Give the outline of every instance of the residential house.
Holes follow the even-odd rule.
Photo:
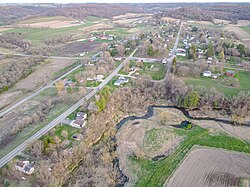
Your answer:
[[[85,126],[87,122],[86,123],[87,114],[83,112],[78,112],[76,116],[75,120],[73,120],[70,124],[71,126],[77,128],[81,128]]]
[[[184,56],[185,58],[186,54],[185,52],[177,52],[176,55],[179,56]]]
[[[122,57],[118,57],[113,59],[116,61],[121,61],[122,59]]]
[[[29,161],[17,161],[15,164],[15,166],[16,170],[20,171],[26,174],[30,175],[34,172],[34,168],[32,164],[31,165]]]
[[[212,57],[208,57],[207,63],[210,64],[212,63]]]
[[[212,75],[211,71],[205,71],[201,74],[205,77],[211,77]]]
[[[118,80],[115,81],[114,85],[119,86],[120,86],[124,83],[130,82],[129,81],[129,79],[124,77],[119,77]]]
[[[100,74],[96,76],[95,79],[97,82],[102,82],[104,78],[104,75]]]
[[[235,75],[235,71],[231,70],[226,70],[226,71],[225,75],[229,77],[234,77]]]
[[[104,35],[99,37],[101,38],[99,39],[104,40],[108,40],[108,37]]]
[[[167,59],[165,57],[162,61],[162,64],[166,64],[167,63]]]

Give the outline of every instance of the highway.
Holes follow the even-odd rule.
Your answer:
[[[1,111],[0,112],[0,117],[4,116],[6,114],[12,110],[19,106],[25,102],[31,99],[39,94],[46,89],[52,86],[58,81],[62,79],[64,77],[70,74],[81,67],[82,67],[82,64],[81,64],[77,66],[72,69],[63,75],[51,82],[45,86],[40,88],[30,95],[20,100],[14,104],[6,108]]]
[[[90,92],[83,98],[76,103],[67,110],[60,115],[43,128],[33,135],[19,145],[0,160],[0,168],[4,166],[6,164],[27,147],[34,141],[41,137],[43,135],[57,125],[60,121],[64,119],[87,101],[91,98],[109,82],[123,67],[124,64],[126,60],[129,60],[134,54],[137,50],[137,47],[131,54],[131,55],[124,60],[105,80],[97,87]]]

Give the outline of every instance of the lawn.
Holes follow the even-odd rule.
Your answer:
[[[96,87],[100,85],[101,83],[102,82],[92,81],[87,81],[85,85],[87,87]]]
[[[70,140],[74,140],[70,137],[73,137],[71,136],[77,133],[80,133],[80,129],[75,128],[69,125],[59,125],[54,128],[55,130],[55,135],[56,135],[63,141],[65,139],[62,135],[62,131],[66,130],[68,132],[68,136],[67,139]]]
[[[189,131],[181,129],[174,129],[175,133],[181,136],[185,136],[185,140],[184,140],[176,151],[167,157],[159,161],[154,161],[142,158],[131,157],[130,159],[133,165],[134,170],[138,176],[138,180],[135,186],[144,187],[149,187],[153,186],[155,187],[159,186],[163,186],[164,183],[171,174],[177,167],[178,165],[184,158],[190,149],[195,145],[206,146],[210,147],[221,148],[229,150],[241,152],[250,153],[250,144],[242,141],[236,138],[229,136],[225,134],[210,134],[209,130],[196,126],[191,130]]]
[[[248,73],[248,72],[243,71],[239,71],[237,76],[237,73],[236,72],[237,77],[239,80],[240,86],[238,87],[230,87],[224,86],[219,82],[222,80],[218,79],[204,78],[205,77],[199,78],[187,78],[185,81],[187,85],[194,85],[195,87],[200,86],[205,86],[206,88],[210,88],[214,87],[217,91],[224,93],[227,96],[231,96],[236,95],[241,91],[250,91],[250,86],[249,82],[250,80],[250,76]]]
[[[165,66],[161,63],[154,63],[144,62],[144,67],[138,72],[142,75],[148,75],[154,80],[160,80],[164,78],[165,76],[166,70]],[[150,67],[153,65],[153,68]]]

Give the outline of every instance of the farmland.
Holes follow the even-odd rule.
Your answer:
[[[250,26],[241,26],[240,28],[244,30],[245,31],[250,35]]]
[[[193,120],[192,123],[197,124],[190,130],[174,127],[174,124],[180,124],[181,121],[186,119],[180,111],[172,109],[155,109],[155,114],[148,119],[144,119],[128,122],[119,130],[117,135],[118,143],[118,154],[121,166],[123,168],[125,173],[130,179],[129,185],[138,186],[162,186],[164,183],[171,175],[193,147],[196,145],[217,148],[222,148],[228,150],[240,152],[250,153],[249,149],[250,144],[235,137],[229,135],[227,131],[222,131],[221,128],[214,128],[218,125],[212,121],[210,126],[207,125],[205,121],[197,121]],[[239,173],[244,171],[244,168],[238,168]],[[189,178],[183,178],[183,182],[188,181]],[[189,171],[194,171],[194,176],[196,169]],[[221,161],[224,157],[220,157]],[[250,159],[250,154],[247,158]],[[192,167],[189,161],[188,164]],[[159,159],[156,159],[158,155]],[[243,175],[242,177],[247,177]]]
[[[184,135],[186,136],[185,140],[181,144],[175,152],[166,158],[162,160],[155,162],[148,160],[144,158],[139,158],[131,157],[131,160],[134,165],[140,168],[138,175],[139,179],[135,186],[162,186],[165,181],[171,174],[192,147],[194,145],[199,145],[213,147],[226,149],[236,151],[250,153],[249,148],[250,144],[224,134],[216,135],[210,134],[208,130],[202,128],[197,126],[190,132],[186,132],[182,130],[175,130],[176,133],[183,136]]]
[[[216,149],[206,148],[194,148],[191,152],[176,171],[169,181],[165,186],[168,187],[176,186],[180,187],[191,186],[203,187],[218,186],[229,186],[227,187],[239,186],[241,179],[250,179],[250,173],[248,172],[250,169],[250,155],[243,154],[239,153]]]

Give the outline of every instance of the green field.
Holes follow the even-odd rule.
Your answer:
[[[199,86],[203,86],[207,88],[214,88],[218,91],[223,93],[227,96],[231,96],[236,95],[241,91],[250,91],[250,86],[249,82],[250,80],[250,76],[248,73],[248,72],[243,71],[239,71],[236,75],[239,80],[240,86],[238,87],[231,87],[223,86],[221,83],[222,80],[219,78],[220,79],[203,78],[205,77],[197,78],[189,78],[185,79],[185,83],[188,85],[192,85],[196,87]]]
[[[132,163],[132,168],[137,175],[138,179],[136,186],[141,187],[153,187],[162,186],[167,179],[176,168],[183,159],[190,149],[195,145],[206,146],[210,147],[221,148],[229,150],[241,152],[250,153],[250,144],[242,141],[236,138],[229,136],[225,134],[211,134],[208,129],[204,129],[196,125],[191,131],[180,129],[173,129],[179,136],[184,136],[185,140],[181,144],[176,151],[167,157],[159,161],[153,161],[148,159],[142,158],[131,157],[130,159]]]
[[[76,34],[80,34],[83,32],[80,30],[79,29],[96,24],[95,22],[91,21],[86,21],[85,24],[77,26],[68,27],[55,29],[34,28],[16,28],[2,32],[5,33],[13,33],[11,32],[17,33],[21,33],[24,38],[31,41],[33,45],[37,46],[41,46],[45,40],[49,39],[50,38],[58,37],[66,35]]]
[[[241,26],[240,28],[249,33],[247,34],[250,34],[250,26]]]

